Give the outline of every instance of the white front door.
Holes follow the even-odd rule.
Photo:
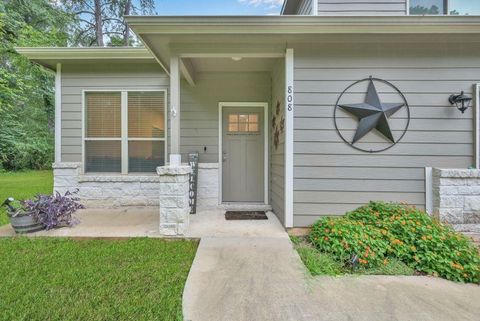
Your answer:
[[[252,107],[223,107],[222,113],[222,202],[248,202],[263,203],[265,195],[265,165],[265,146],[264,109]]]

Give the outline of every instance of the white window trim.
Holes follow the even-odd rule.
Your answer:
[[[441,14],[437,16],[446,15],[450,15],[451,0],[444,1],[445,3],[445,12],[442,14]],[[410,15],[410,1],[412,0],[406,0],[406,14],[409,15]]]
[[[122,168],[121,175],[130,175],[128,171],[128,141],[164,141],[164,156],[165,164],[167,163],[168,151],[168,103],[168,92],[166,88],[135,88],[131,89],[117,88],[100,89],[96,88],[86,88],[82,90],[82,129],[82,172],[86,174],[85,143],[87,141],[122,141]],[[128,92],[164,92],[164,117],[165,125],[164,138],[128,138]],[[121,138],[85,138],[86,122],[86,104],[85,99],[86,93],[91,93],[94,92],[117,92],[121,93]],[[87,173],[97,175],[101,174],[110,175],[113,173]],[[132,173],[131,175],[137,176],[143,173]]]
[[[239,107],[262,108],[264,112],[263,133],[264,131],[264,204],[267,205],[269,204],[269,137],[268,132],[269,128],[268,121],[269,123],[268,110],[268,103],[262,102],[220,102],[219,105],[219,140],[218,138],[219,146],[218,160],[219,166],[219,200],[218,198],[219,205],[223,204],[223,167],[223,108],[228,107]]]

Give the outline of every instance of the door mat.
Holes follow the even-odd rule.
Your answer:
[[[268,218],[265,211],[226,211],[225,216],[226,220],[268,220]]]

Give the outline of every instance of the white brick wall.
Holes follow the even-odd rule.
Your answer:
[[[219,167],[218,163],[199,163],[198,181],[197,192],[197,206],[199,209],[210,208],[214,208],[218,206],[219,200]]]
[[[112,174],[96,175],[82,175],[81,171],[82,163],[59,163],[53,165],[54,173],[54,190],[64,193],[68,190],[73,191],[79,188],[79,196],[87,207],[110,207],[133,206],[159,206],[160,180],[157,174],[138,176],[140,175],[131,175],[125,176]],[[214,208],[218,206],[219,173],[218,168],[218,163],[200,163],[199,167],[197,207],[201,209],[210,208]],[[168,179],[179,179],[173,176]]]
[[[461,224],[480,225],[480,170],[474,169],[442,169],[434,168],[432,181],[433,185],[433,207],[434,213],[441,221],[456,225]]]
[[[159,229],[161,234],[166,235],[183,235],[185,234],[189,224],[190,211],[189,200],[189,176],[191,172],[191,166],[182,166],[174,167],[164,166],[156,169],[159,176],[160,186],[158,193],[159,197],[160,213],[160,224]]]

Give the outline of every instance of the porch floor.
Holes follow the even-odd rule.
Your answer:
[[[134,207],[130,208],[121,208],[89,209],[80,211],[76,216],[81,222],[72,228],[64,228],[38,232],[27,236],[31,236],[96,238],[123,237],[153,237],[159,238],[164,236],[159,234],[159,209],[155,207]],[[190,225],[186,237],[196,238],[207,237],[227,237],[277,235],[281,235],[285,230],[272,212],[267,212],[268,220],[260,221],[225,221],[224,210],[220,209],[209,209],[207,210],[199,210],[197,214],[190,216]],[[0,226],[0,237],[16,236],[10,225]]]

